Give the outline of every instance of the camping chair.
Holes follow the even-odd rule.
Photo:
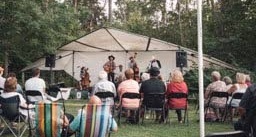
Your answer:
[[[213,91],[210,93],[210,97],[208,102],[205,107],[205,118],[207,114],[207,112],[211,109],[209,108],[218,109],[224,109],[224,111],[222,115],[222,119],[221,120],[222,122],[225,121],[227,113],[227,103],[229,96],[228,92],[220,91]],[[226,101],[224,106],[223,107],[219,107],[211,105],[211,102],[214,97],[219,98],[226,98]],[[216,116],[218,115],[214,112],[214,113]]]
[[[121,98],[120,102],[121,101],[119,109],[118,116],[118,123],[120,126],[121,115],[124,110],[130,110],[135,111],[134,117],[135,116],[133,119],[135,119],[137,123],[139,123],[140,107],[140,103],[139,106],[134,108],[130,107],[124,107],[122,103],[123,103],[122,101],[124,98],[133,99],[137,99],[135,100],[139,99],[140,101],[141,97],[140,93],[136,93],[126,92],[123,94],[122,94]]]
[[[0,97],[0,101],[2,112],[0,116],[1,121],[4,123],[5,128],[1,131],[0,135],[1,137],[3,133],[4,135],[5,130],[7,129],[12,133],[14,137],[19,137],[23,136],[23,135],[28,127],[26,122],[25,120],[25,116],[20,113],[19,110],[19,104],[20,100],[19,99],[19,95],[7,98]],[[12,125],[15,121],[17,124],[17,129],[16,129],[12,127]],[[17,133],[16,131],[17,130]]]
[[[187,125],[189,121],[188,118],[188,95],[187,93],[179,92],[177,93],[170,93],[167,97],[167,120],[169,123],[170,125],[169,110],[184,110],[184,123],[187,123]],[[171,100],[172,99],[185,99],[185,106],[178,108],[175,107],[175,108],[168,105],[169,104],[169,100]]]
[[[113,117],[111,116],[110,109],[111,105],[104,104],[102,105],[90,104],[86,104],[86,105],[82,107],[81,115],[83,115],[79,118],[81,118],[79,127],[79,131],[76,134],[77,137],[101,137],[110,136],[111,124],[111,120],[113,120]]]
[[[33,103],[34,104],[36,102],[43,101],[44,100],[43,97],[42,93],[40,91],[36,90],[27,90],[26,92],[25,90],[26,101],[29,103]]]
[[[228,132],[221,132],[211,133],[205,136],[206,137],[247,137],[245,133],[242,131],[232,131]]]
[[[64,114],[63,111],[63,107],[61,103],[46,103],[40,102],[35,104],[35,121],[34,119],[35,127],[35,136],[42,137],[59,137],[61,136],[61,132],[63,128],[63,123],[64,123],[62,118]]]
[[[143,124],[146,114],[147,111],[161,111],[163,118],[165,118],[165,94],[163,93],[151,93],[147,94],[144,94],[143,105],[142,104],[143,109],[142,118],[142,122]]]
[[[0,89],[0,95],[4,90],[1,86]]]
[[[231,99],[228,105],[228,111],[230,118],[231,122],[233,122],[233,111],[232,111],[235,107],[235,109],[239,107],[240,106],[235,105],[237,104],[231,104],[235,101],[238,101],[238,99],[240,103],[240,99],[241,101],[243,94],[244,96],[244,93],[238,92],[234,92],[232,95]]]

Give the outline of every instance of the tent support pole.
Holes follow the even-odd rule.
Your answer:
[[[75,54],[75,51],[73,51],[72,64],[72,77],[73,77],[72,81],[72,85],[75,86],[74,83],[74,76],[75,75],[74,68],[75,55],[74,57]]]
[[[198,40],[198,63],[199,79],[198,77],[199,85],[199,105],[200,123],[200,137],[204,137],[205,135],[205,131],[204,114],[204,95],[203,89],[204,91],[203,85],[204,81],[203,80],[203,55],[202,38],[203,38],[202,35],[202,0],[197,0],[197,22]]]

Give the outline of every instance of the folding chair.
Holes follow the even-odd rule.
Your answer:
[[[98,92],[94,94],[99,97],[103,103],[103,104],[107,104],[107,103],[112,106],[111,113],[112,111],[112,116],[114,116],[115,107],[115,103],[114,99],[115,97],[113,92],[108,92],[110,91],[106,92]]]
[[[135,118],[133,119],[135,119],[137,123],[139,123],[140,107],[140,103],[139,106],[134,108],[130,107],[124,107],[122,103],[124,102],[122,101],[124,98],[133,99],[137,99],[135,100],[139,99],[140,101],[141,97],[140,93],[136,93],[126,92],[123,94],[122,93],[120,106],[119,110],[118,115],[118,122],[119,126],[121,122],[120,123],[121,118],[121,114],[123,111],[124,110],[131,110],[135,111],[135,115],[134,113]]]
[[[150,93],[148,94],[144,94],[143,104],[142,105],[144,114],[142,116],[142,122],[143,124],[147,111],[161,111],[163,118],[165,118],[165,94],[163,93]]]
[[[0,97],[0,101],[2,112],[0,116],[1,122],[2,120],[5,126],[3,130],[1,132],[0,136],[2,136],[2,135],[5,131],[7,128],[12,133],[14,137],[19,137],[23,136],[23,135],[28,127],[26,122],[25,120],[25,116],[20,113],[19,110],[19,105],[20,99],[19,101],[19,96],[15,96],[7,98]],[[16,129],[12,127],[12,123],[15,122],[17,122],[17,132],[16,134]]]
[[[63,111],[63,107],[61,103],[46,103],[40,102],[35,104],[35,136],[40,137],[59,137],[61,136],[61,132],[63,128],[63,126],[64,120],[62,119],[64,114]]]
[[[111,115],[110,111],[111,105],[103,104],[104,105],[89,104],[85,104],[87,105],[83,106],[81,113],[80,121],[79,130],[76,134],[77,137],[101,137],[110,136],[111,122],[110,120],[112,119],[113,121],[113,117]]]
[[[232,109],[240,107],[238,105],[241,100],[243,95],[244,95],[244,93],[238,92],[234,92],[232,95],[231,99],[228,105],[228,112],[230,116],[231,122],[233,122],[233,116]],[[237,103],[234,103],[235,102]]]
[[[211,133],[205,136],[206,137],[247,137],[245,133],[242,131],[232,131],[228,132],[221,132]]]
[[[1,87],[0,88],[0,95],[2,93],[4,89]]]
[[[41,92],[37,90],[29,90],[25,91],[25,93],[26,99],[28,103],[33,103],[37,102],[42,101],[44,100],[43,96]]]
[[[115,97],[113,92],[108,92],[110,91],[106,92],[98,92],[94,94],[99,97],[103,103],[109,103],[110,105],[114,105],[114,97]]]
[[[221,121],[223,121],[221,122],[225,121],[227,113],[227,103],[229,96],[230,95],[226,92],[222,91],[213,91],[210,93],[210,97],[208,102],[205,107],[205,118],[206,116],[206,115],[210,108],[217,109],[224,109],[224,110]],[[219,107],[211,105],[211,102],[214,97],[219,98],[225,98],[226,100],[225,105],[222,106],[224,107]],[[216,112],[215,115],[217,115]]]
[[[184,110],[184,123],[187,123],[187,125],[189,121],[188,118],[188,94],[186,93],[180,92],[176,92],[178,93],[171,93],[167,96],[167,120],[169,123],[170,125],[169,110]],[[178,107],[173,107],[168,105],[170,103],[168,102],[172,100],[170,99],[174,99],[185,100],[185,105],[181,107],[177,108]]]

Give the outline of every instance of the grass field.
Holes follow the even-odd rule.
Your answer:
[[[114,133],[111,134],[111,137],[199,137],[199,132],[200,132],[198,119],[199,115],[199,114],[196,113],[196,108],[195,106],[190,104],[189,113],[189,123],[188,125],[184,124],[181,124],[177,122],[176,113],[171,111],[170,115],[171,119],[171,124],[160,124],[156,123],[155,124],[153,120],[145,120],[144,124],[143,125],[139,124],[139,125],[128,124],[124,122],[122,122],[120,126],[118,128],[118,132]],[[222,123],[218,123],[215,122],[211,123],[205,123],[205,133],[207,134],[212,132],[225,131],[232,131],[233,127],[231,123],[226,122]],[[65,104],[66,112],[74,115],[75,117],[77,114],[77,110],[81,108],[82,105],[86,103],[86,100],[68,100],[70,101],[65,101]],[[2,137],[12,137],[12,135],[10,134],[6,134]],[[28,132],[24,136],[28,137]]]

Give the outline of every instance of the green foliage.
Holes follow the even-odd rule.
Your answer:
[[[222,77],[227,76],[232,77],[230,78],[235,79],[235,72],[231,70],[224,69],[218,68],[212,66],[208,68],[204,68],[203,72],[204,74],[203,78],[204,82],[203,80],[204,85],[204,89],[212,82],[211,75],[211,74],[213,71],[217,71],[220,72],[220,73]],[[187,84],[189,89],[195,92],[196,90],[198,93],[199,85],[199,79],[198,68],[196,67],[193,68],[195,69],[192,69],[186,72],[184,76],[184,78]]]
[[[34,61],[48,53],[55,53],[57,48],[80,35],[80,21],[77,15],[72,7],[64,4],[60,4],[55,2],[50,2],[45,10],[41,10],[43,9],[41,4],[34,1],[24,0],[16,0],[10,1],[4,0],[6,1],[1,2],[0,7],[1,14],[0,27],[1,34],[0,38],[2,51],[7,51],[9,55],[9,63],[10,68],[15,69],[13,71],[17,71],[25,67],[29,63]]]

